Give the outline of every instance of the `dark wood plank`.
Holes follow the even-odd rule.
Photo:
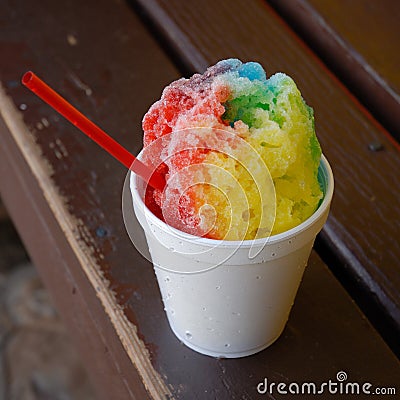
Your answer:
[[[8,219],[8,215],[3,203],[2,202],[0,198],[0,222],[2,222]]]
[[[185,60],[189,70],[203,70],[206,65],[223,58],[236,57],[246,60],[260,61],[267,69],[268,75],[278,71],[286,72],[294,78],[308,103],[314,107],[317,133],[324,151],[332,165],[336,181],[336,186],[331,215],[322,235],[327,246],[342,264],[336,268],[339,274],[347,276],[359,288],[363,296],[373,299],[370,305],[379,317],[379,327],[399,354],[400,316],[400,245],[397,239],[400,228],[400,209],[398,199],[400,160],[398,149],[395,142],[295,35],[267,4],[261,0],[246,2],[245,8],[242,1],[219,2],[207,1],[187,1],[183,4],[175,0],[140,0],[134,3],[139,4],[157,29],[169,38],[172,51]]]
[[[80,262],[64,235],[64,230],[55,217],[30,166],[21,153],[5,123],[0,119],[1,148],[0,165],[1,186],[0,192],[25,245],[66,324],[79,350],[99,399],[146,399],[146,393],[138,373],[124,349],[115,330],[96,295],[96,291],[83,272]],[[34,162],[42,162],[37,157]]]
[[[121,166],[18,84],[19,78],[26,69],[32,68],[108,131],[120,142],[135,152],[141,147],[140,119],[151,102],[158,98],[164,85],[179,76],[171,61],[148,35],[123,2],[95,1],[96,18],[93,18],[94,3],[68,0],[62,2],[47,2],[42,10],[22,0],[4,11],[8,17],[0,50],[8,56],[8,64],[0,66],[2,89],[0,110],[5,123],[0,129],[0,190],[5,202],[60,309],[81,344],[82,352],[104,398],[121,399],[215,399],[259,399],[255,386],[266,377],[275,382],[335,380],[336,373],[343,368],[353,382],[369,380],[376,386],[394,386],[400,377],[400,366],[394,355],[358,309],[314,251],[287,328],[277,343],[258,355],[238,360],[223,360],[206,357],[189,350],[178,341],[169,329],[151,265],[136,252],[125,233],[121,212],[121,195],[125,172]]]
[[[1,9],[7,20],[2,25],[1,53],[9,61],[1,65],[2,98],[1,113],[7,121],[7,129],[1,129],[1,193],[30,252],[68,325],[81,344],[82,355],[102,399],[127,399],[164,398],[170,392],[152,366],[149,353],[136,327],[123,314],[123,303],[118,304],[119,275],[132,268],[129,282],[145,289],[146,283],[154,288],[147,293],[155,298],[148,303],[160,301],[152,271],[147,264],[141,267],[149,270],[147,282],[142,284],[142,278],[135,267],[138,258],[125,232],[120,205],[125,169],[23,87],[19,81],[25,70],[32,69],[61,91],[67,98],[119,139],[121,143],[136,153],[141,146],[140,121],[145,111],[160,93],[162,86],[177,76],[177,72],[125,3],[104,1],[81,4],[77,1],[43,2],[40,8],[35,2],[17,1]],[[159,78],[159,65],[163,65],[162,73]]]
[[[383,0],[379,1],[359,0],[336,1],[332,0],[267,0],[275,8],[321,57],[328,66],[335,72],[378,119],[396,138],[400,141],[400,121],[398,117],[400,109],[400,76],[399,72],[400,56],[398,49],[398,40],[400,36],[400,8],[397,0]]]

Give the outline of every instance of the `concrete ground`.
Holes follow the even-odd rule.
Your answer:
[[[0,201],[0,400],[94,400],[95,396],[86,374],[73,343],[49,297],[48,293],[42,283]]]

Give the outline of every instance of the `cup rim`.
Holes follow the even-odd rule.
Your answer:
[[[236,247],[239,245],[243,248],[263,245],[267,242],[272,244],[295,237],[307,229],[324,214],[331,202],[334,190],[334,180],[332,170],[330,165],[324,154],[321,154],[320,165],[326,173],[327,181],[326,190],[322,201],[314,213],[308,218],[297,226],[283,232],[262,238],[242,240],[232,240],[214,239],[196,236],[177,229],[167,224],[156,216],[146,205],[143,199],[139,194],[138,186],[138,182],[143,182],[140,177],[131,171],[131,175],[130,179],[134,201],[144,210],[146,217],[161,228],[178,236],[183,240],[194,241],[199,244],[208,245],[222,245],[225,247]],[[140,159],[141,153],[136,157]]]

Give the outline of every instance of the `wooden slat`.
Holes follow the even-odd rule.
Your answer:
[[[8,219],[8,215],[3,203],[0,198],[0,222],[2,222]]]
[[[398,117],[400,110],[400,75],[399,71],[400,57],[398,42],[400,35],[400,9],[398,0],[382,0],[378,1],[362,0],[349,0],[345,1],[327,0],[267,0],[276,9],[322,58],[327,65],[345,82],[357,96],[398,140],[400,140],[400,121]]]
[[[314,107],[317,133],[325,154],[332,165],[336,183],[335,193],[330,218],[322,236],[332,253],[336,254],[344,267],[339,270],[357,284],[364,296],[372,298],[383,328],[389,326],[396,330],[389,332],[388,339],[400,354],[400,350],[397,338],[400,334],[400,245],[397,237],[400,230],[400,209],[398,198],[400,159],[398,149],[387,133],[381,127],[334,77],[264,1],[247,1],[245,7],[240,0],[225,2],[203,1],[187,1],[183,4],[176,0],[139,0],[138,2],[153,22],[169,39],[174,52],[180,55],[193,70],[203,70],[205,66],[223,58],[236,57],[246,60],[260,61],[267,69],[268,75],[281,70],[294,78],[308,103]],[[378,143],[382,151],[372,151],[370,146]]]
[[[133,247],[125,232],[121,212],[121,193],[126,170],[17,83],[23,72],[30,68],[39,74],[125,146],[136,152],[141,146],[140,119],[149,105],[160,96],[161,88],[180,74],[124,3],[101,0],[92,3],[67,0],[63,2],[47,2],[39,9],[20,0],[2,10],[8,19],[3,25],[3,41],[0,46],[9,63],[0,65],[2,88],[0,109],[4,123],[0,128],[0,191],[5,203],[59,308],[81,345],[82,353],[103,398],[122,399],[257,399],[256,386],[266,377],[273,381],[302,381],[334,379],[340,368],[346,371],[353,382],[369,380],[375,385],[394,386],[400,377],[400,365],[394,356],[314,251],[287,327],[278,343],[258,355],[238,360],[223,360],[202,356],[183,346],[169,329],[152,267]]]
[[[139,255],[133,250],[124,228],[120,206],[125,169],[58,115],[19,83],[22,74],[30,68],[59,90],[72,102],[118,139],[121,143],[135,152],[141,147],[140,121],[146,109],[160,93],[162,86],[177,76],[175,70],[126,4],[104,1],[83,4],[77,1],[43,2],[41,7],[22,1],[5,6],[2,11],[8,18],[2,29],[1,53],[9,61],[0,67],[1,89],[1,113],[7,128],[2,129],[1,154],[1,193],[31,254],[68,325],[81,343],[81,352],[102,398],[165,399],[170,390],[152,366],[148,350],[139,331],[126,317],[117,301],[119,285],[118,274],[132,267],[131,287],[142,282],[142,276],[135,267]],[[142,264],[148,271],[147,283],[153,285],[153,299],[159,299],[152,269]],[[163,65],[162,74],[163,82],[159,76],[159,65]]]
[[[29,253],[40,273],[41,277],[63,318],[84,362],[96,392],[96,398],[107,400],[111,398],[120,399],[146,399],[147,394],[136,369],[124,349],[115,330],[96,295],[96,291],[82,271],[82,266],[64,235],[64,227],[59,224],[40,187],[30,165],[24,157],[12,136],[7,125],[0,119],[1,146],[0,167],[1,184],[0,191],[11,213],[12,218]],[[46,161],[32,155],[30,161],[39,165]],[[3,93],[0,101],[2,116],[4,112]],[[30,136],[24,135],[23,139],[30,140]]]

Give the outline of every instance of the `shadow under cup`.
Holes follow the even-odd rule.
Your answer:
[[[312,216],[299,225],[285,232],[262,239],[239,241],[225,241],[196,237],[177,230],[169,226],[155,216],[144,204],[145,183],[132,173],[130,179],[130,186],[135,214],[144,231],[170,326],[175,335],[188,347],[200,353],[216,357],[234,358],[247,356],[259,352],[273,343],[281,334],[287,321],[316,236],[323,226],[327,218],[333,193],[333,175],[327,159],[322,155],[318,173],[318,178],[324,194],[323,200]]]

